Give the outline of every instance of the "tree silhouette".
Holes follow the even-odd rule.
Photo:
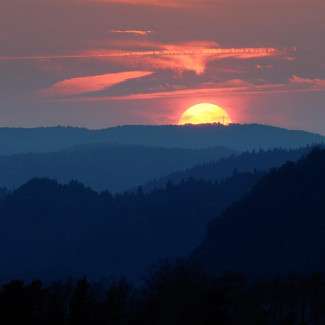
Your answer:
[[[94,307],[95,303],[91,291],[91,286],[87,279],[83,277],[77,284],[72,294],[69,309],[69,325],[85,325],[92,324],[95,318],[94,311]]]

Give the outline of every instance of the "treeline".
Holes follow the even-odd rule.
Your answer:
[[[196,150],[177,148],[165,148],[105,143],[98,143],[75,146],[67,149],[54,152],[17,154],[10,156],[0,156],[0,186],[11,188],[17,188],[33,178],[38,177],[52,178],[64,183],[68,182],[73,178],[99,191],[106,190],[113,192],[122,192],[143,184],[154,179],[178,170],[182,170],[207,161],[216,160],[235,153],[234,151],[223,147],[218,147]]]
[[[86,274],[95,277],[110,273],[135,276],[150,265],[164,258],[173,258],[187,256],[203,240],[206,230],[207,224],[229,205],[247,193],[262,175],[255,173],[242,173],[221,182],[213,182],[193,180],[187,180],[177,185],[168,184],[166,188],[146,193],[140,188],[135,192],[113,195],[107,191],[99,193],[77,182],[62,185],[55,181],[46,179],[34,179],[4,197],[0,202],[0,253],[3,263],[0,272],[0,277],[10,278],[31,276],[49,279]]]
[[[283,278],[250,282],[239,274],[228,274],[218,277],[209,276],[196,267],[187,263],[181,262],[173,264],[163,264],[148,276],[141,286],[135,287],[125,280],[111,281],[107,283],[91,283],[85,277],[77,281],[72,280],[46,285],[38,281],[28,283],[13,281],[2,285],[0,289],[0,324],[53,325],[177,325],[181,324],[192,325],[250,325],[254,324],[261,325],[320,325],[325,323],[325,274],[317,274],[306,277],[294,275]]]
[[[199,180],[218,181],[230,177],[235,173],[250,173],[255,171],[262,172],[268,171],[272,168],[277,168],[289,161],[297,161],[314,149],[311,145],[306,147],[297,149],[291,149],[278,148],[267,150],[257,150],[249,151],[224,157],[217,160],[206,162],[185,170],[177,171],[161,178],[150,182],[144,185],[144,189],[147,191],[157,188],[161,188],[165,186],[169,183],[177,184],[181,182],[185,179],[189,179],[191,178]]]
[[[325,271],[325,217],[325,149],[317,148],[297,162],[288,162],[279,168],[274,169],[261,178],[249,194],[227,208],[223,214],[210,223],[207,237],[194,254],[195,258],[208,269],[216,272],[233,271],[259,275],[284,274],[295,272],[306,273]]]

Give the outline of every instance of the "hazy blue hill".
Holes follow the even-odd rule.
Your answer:
[[[294,149],[290,150],[286,149],[279,149],[252,151],[242,153],[229,156],[216,161],[212,161],[195,166],[186,170],[178,171],[166,176],[148,183],[143,186],[146,191],[149,191],[156,188],[160,188],[165,186],[169,183],[177,184],[183,180],[192,178],[194,179],[216,181],[229,177],[235,173],[242,172],[266,171],[272,168],[279,167],[287,161],[296,161],[313,148],[311,147],[305,147],[307,148]]]
[[[159,177],[166,175],[176,170],[192,167],[196,164],[218,159],[231,155],[235,151],[221,147],[197,150],[185,149],[149,147],[126,145],[116,145],[105,143],[74,146],[73,148],[51,153],[33,153],[8,156],[0,156],[0,185],[9,188],[17,187],[34,177],[47,177],[57,179],[62,182],[68,182],[73,179],[79,180],[87,185],[99,190],[108,189],[114,192],[127,190]]]
[[[236,150],[272,149],[281,147],[284,148],[296,148],[322,142],[324,141],[324,137],[303,131],[294,131],[265,125],[249,124],[235,124],[228,126],[219,125],[215,125],[183,126],[125,126],[113,128],[107,130],[99,131],[108,135],[111,141],[128,144],[137,144],[170,147],[175,146],[189,148],[197,148],[219,146],[224,146]]]
[[[93,143],[106,142],[125,144],[165,147],[200,148],[223,146],[238,150],[266,149],[279,147],[290,148],[295,148],[312,144],[319,143],[324,141],[324,137],[319,135],[302,131],[293,131],[270,126],[253,124],[249,125],[236,125],[225,126],[219,125],[183,126],[126,126],[116,127],[100,130],[91,130],[79,128],[64,127],[44,128],[27,129],[13,128],[0,128],[0,155],[33,152],[47,152],[56,151],[76,145]]]
[[[216,213],[220,213],[225,208],[248,192],[261,176],[257,174],[239,174],[223,182],[217,183],[189,180],[175,186],[145,194],[140,190],[136,193],[127,193],[114,196],[107,192],[100,194],[76,182],[65,185],[46,179],[34,179],[0,200],[0,251],[1,259],[0,280],[24,277],[40,277],[44,279],[53,279],[85,275],[102,277],[112,275],[120,275],[135,276],[142,273],[148,267],[164,258],[173,258],[187,255],[203,240],[206,227]]]
[[[315,150],[307,158],[295,163],[287,163],[283,167],[274,170],[260,180],[249,195],[233,205],[220,217],[211,223],[206,239],[196,251],[193,258],[200,262],[206,269],[212,272],[234,271],[260,275],[275,274],[287,274],[291,272],[325,272],[325,266],[325,176],[325,151]]]
[[[92,131],[86,129],[69,127],[46,127],[42,128],[0,128],[0,155],[9,155],[21,153],[38,152],[48,152],[60,150],[71,146],[85,143],[98,142]]]

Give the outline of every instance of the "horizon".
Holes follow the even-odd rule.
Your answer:
[[[17,126],[0,126],[0,130],[3,129],[23,129],[25,130],[42,129],[67,128],[94,131],[98,131],[112,129],[116,128],[131,127],[171,127],[186,128],[193,127],[191,128],[210,127],[217,127],[230,128],[234,126],[260,126],[291,131],[304,132],[325,137],[325,130],[324,134],[319,132],[315,132],[308,130],[283,127],[275,125],[270,124],[258,123],[250,122],[252,123],[232,123],[225,125],[221,123],[209,123],[193,124],[189,123],[180,125],[181,124],[123,124],[111,126],[95,128],[84,126],[65,125],[61,124],[55,125],[45,125],[25,127]]]

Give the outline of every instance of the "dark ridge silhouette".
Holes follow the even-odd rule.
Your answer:
[[[283,149],[263,150],[246,152],[239,154],[235,154],[228,157],[222,158],[217,161],[212,161],[195,166],[186,170],[178,171],[166,176],[148,183],[143,186],[145,191],[150,191],[156,188],[164,187],[168,183],[177,184],[183,180],[191,178],[201,180],[217,181],[228,177],[237,172],[243,172],[266,171],[272,168],[279,167],[287,161],[297,161],[304,155],[310,151],[314,147],[308,147],[292,150]]]
[[[76,145],[105,142],[117,143],[131,145],[139,145],[165,147],[169,148],[174,147],[179,147],[192,149],[223,146],[240,151],[259,149],[272,149],[277,147],[290,148],[295,148],[324,142],[324,137],[320,135],[302,131],[289,130],[271,126],[254,124],[246,125],[235,124],[228,126],[217,125],[157,126],[126,126],[116,127],[100,130],[92,130],[67,127],[25,129],[15,128],[0,128],[0,155],[7,155],[20,153],[37,152],[49,152],[56,151]]]
[[[105,283],[94,283],[85,278],[44,285],[41,281],[34,280],[31,284],[16,280],[3,284],[0,288],[0,324],[57,325],[157,325],[163,324],[176,325],[182,324],[191,325],[250,325],[254,324],[263,325],[275,324],[286,325],[304,324],[323,325],[325,317],[324,305],[325,289],[325,274],[315,274],[309,277],[297,276],[290,276],[273,280],[266,280],[250,283],[241,274],[228,274],[218,277],[209,276],[193,265],[179,262],[173,264],[164,263],[145,278],[146,282],[136,287],[125,280],[116,280]]]
[[[186,256],[203,240],[206,228],[212,217],[248,192],[261,176],[258,174],[242,173],[218,183],[204,181],[188,180],[176,186],[169,184],[166,188],[145,194],[140,187],[137,192],[113,195],[108,192],[98,193],[76,181],[63,186],[55,181],[46,179],[34,179],[0,200],[0,253],[2,261],[0,272],[0,280],[16,277],[40,277],[44,279],[55,279],[86,274],[92,277],[101,277],[113,274],[134,277],[142,273],[145,268],[161,259]]]
[[[198,261],[211,272],[236,271],[253,275],[284,274],[291,272],[298,272],[305,273],[325,271],[325,217],[325,150],[315,149],[305,158],[295,163],[291,162],[287,163],[282,167],[273,170],[259,181],[250,194],[227,209],[220,218],[211,223],[207,237],[194,254],[193,258]]]
[[[206,161],[215,160],[234,154],[234,151],[223,147],[202,149],[200,150],[122,145],[104,143],[77,146],[57,152],[49,153],[34,153],[0,157],[0,185],[10,188],[16,188],[34,177],[44,177],[57,179],[61,182],[68,182],[73,178],[97,190],[108,189],[113,192],[121,192],[140,185],[153,179],[180,169],[184,169]]]

